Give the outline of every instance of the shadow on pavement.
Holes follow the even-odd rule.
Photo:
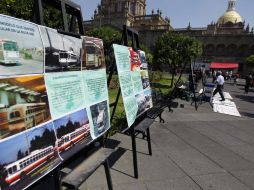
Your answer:
[[[235,97],[242,100],[247,102],[254,103],[254,97],[253,96],[241,95],[235,95]]]
[[[241,111],[241,115],[251,118],[254,118],[254,113],[242,112]]]

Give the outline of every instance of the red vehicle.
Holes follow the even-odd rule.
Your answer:
[[[45,148],[33,151],[29,155],[6,166],[5,165],[5,169],[7,172],[7,176],[5,180],[9,185],[11,185],[19,180],[23,178],[30,173],[36,168],[48,160],[52,157],[54,157],[54,147],[52,146],[50,146]],[[1,186],[0,188],[1,190]]]
[[[129,48],[131,63],[130,62],[131,66],[131,71],[139,71],[140,69],[141,61],[140,61],[138,53],[136,52],[131,48]]]
[[[89,132],[89,126],[87,123],[86,125],[77,129],[73,132],[70,133],[63,136],[59,139],[57,140],[57,144],[59,152],[61,152],[69,148],[73,145],[77,143],[81,140],[87,137]]]

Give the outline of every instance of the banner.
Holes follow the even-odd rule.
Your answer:
[[[102,135],[110,128],[109,111],[109,102],[103,44],[102,40],[89,37],[76,38],[58,33],[56,30],[0,14],[0,148],[1,152],[0,157],[0,190],[18,190],[26,188],[50,172],[65,160],[69,158],[88,145],[95,139]]]
[[[122,95],[128,124],[129,127],[135,122],[136,118],[141,115],[153,106],[152,101],[151,91],[148,72],[148,66],[145,55],[145,52],[140,50],[136,51],[129,47],[114,44],[113,46],[116,62]]]

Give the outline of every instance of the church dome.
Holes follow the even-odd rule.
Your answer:
[[[237,12],[235,8],[236,4],[236,0],[229,0],[228,4],[228,8],[226,12],[220,17],[217,23],[220,24],[233,23],[231,24],[238,23],[242,23],[243,21],[241,17]]]
[[[225,24],[230,22],[234,24],[234,23],[238,23],[240,22],[242,23],[243,21],[241,17],[237,12],[232,10],[233,11],[228,11],[224,13],[224,15],[219,18],[218,23],[219,24]]]

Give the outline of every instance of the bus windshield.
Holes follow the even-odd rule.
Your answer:
[[[18,48],[16,43],[14,42],[6,42],[3,44],[4,50],[9,51],[18,51]]]

